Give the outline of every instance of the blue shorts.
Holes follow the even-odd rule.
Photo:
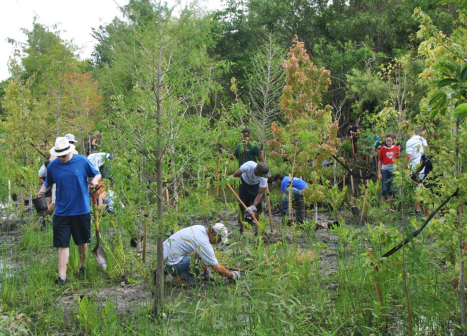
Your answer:
[[[73,240],[76,245],[82,245],[91,242],[91,233],[90,229],[91,225],[91,214],[90,213],[86,214],[73,216],[60,216],[54,215],[53,222],[53,246],[55,247],[68,248],[70,244],[70,238],[73,237]]]

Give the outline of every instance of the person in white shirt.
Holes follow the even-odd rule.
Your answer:
[[[182,284],[196,283],[196,276],[200,274],[201,269],[204,269],[203,276],[208,280],[212,279],[212,274],[209,267],[217,271],[220,275],[238,280],[240,277],[240,273],[236,271],[229,271],[223,266],[219,264],[211,244],[228,243],[228,231],[224,224],[217,223],[207,229],[201,225],[196,225],[182,229],[178,231],[164,241],[163,251],[164,255],[165,265],[164,273],[180,277],[187,282],[182,282]]]
[[[110,177],[110,172],[106,164],[108,161],[113,160],[113,156],[111,154],[103,152],[99,152],[101,153],[95,153],[91,154],[87,157],[88,159],[95,168],[99,170],[101,174],[103,179],[109,179]]]
[[[417,170],[417,168],[420,164],[422,156],[424,153],[424,149],[428,147],[427,141],[422,137],[413,132],[409,132],[406,136],[410,139],[406,143],[406,156],[404,164],[404,168],[409,168],[409,173],[412,174]],[[421,208],[419,202],[415,202],[415,208],[417,213],[421,213]],[[423,169],[420,173],[420,179],[423,179],[424,175]]]
[[[264,162],[257,163],[252,161],[248,161],[241,166],[235,173],[230,176],[235,177],[241,177],[241,183],[239,189],[239,196],[242,201],[248,208],[244,210],[242,205],[240,203],[241,213],[241,217],[239,221],[240,231],[242,234],[244,229],[243,220],[245,214],[250,215],[254,214],[257,219],[262,211],[262,201],[267,184],[267,180],[271,175],[268,165]],[[259,229],[255,226],[255,233],[256,235]]]

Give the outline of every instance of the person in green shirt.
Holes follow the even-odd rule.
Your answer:
[[[251,143],[250,132],[249,128],[245,128],[241,133],[243,134],[243,142],[237,145],[233,155],[232,154],[228,154],[231,159],[237,158],[239,162],[239,167],[243,165],[244,163],[249,161],[258,162],[264,162],[264,158],[258,145],[254,143]]]

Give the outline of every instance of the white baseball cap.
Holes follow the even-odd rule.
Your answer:
[[[76,141],[74,135],[72,134],[66,134],[65,136],[68,140],[70,142],[75,143],[79,141]]]
[[[228,233],[228,231],[225,225],[221,223],[216,223],[212,228],[212,232],[214,233],[218,233],[216,234],[221,237],[221,240],[224,244],[228,242],[228,237],[227,239]]]

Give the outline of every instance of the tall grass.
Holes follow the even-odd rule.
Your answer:
[[[109,258],[109,269],[105,272],[100,270],[90,254],[87,263],[87,276],[83,279],[77,279],[79,260],[76,246],[72,242],[70,252],[69,283],[62,287],[56,287],[57,252],[52,247],[52,230],[42,231],[31,224],[23,225],[15,245],[4,244],[0,256],[3,267],[0,292],[1,303],[5,311],[22,313],[34,318],[29,325],[32,334],[40,335],[67,332],[108,335],[209,335],[213,334],[234,335],[385,335],[406,334],[406,313],[400,254],[396,254],[384,260],[379,257],[400,240],[399,222],[381,212],[379,218],[386,223],[375,226],[347,226],[344,222],[329,234],[335,242],[335,255],[332,266],[324,257],[331,248],[330,243],[322,241],[323,234],[315,233],[313,224],[305,223],[297,233],[302,237],[299,244],[294,244],[283,237],[273,244],[253,237],[231,239],[230,251],[224,254],[225,262],[246,270],[238,282],[225,281],[217,277],[217,281],[188,289],[165,286],[165,318],[155,319],[150,315],[152,298],[149,287],[145,287],[147,298],[126,304],[132,307],[131,312],[119,312],[116,290],[102,299],[93,293],[68,302],[65,298],[120,286],[120,282],[132,279],[138,283],[149,283],[151,278],[151,267],[143,265],[135,252],[130,250],[126,243],[130,238],[111,228],[104,217],[101,225],[103,242]],[[430,247],[433,237],[425,233],[406,246],[406,264],[416,335],[440,335],[449,333],[459,314],[455,292],[452,287],[455,270],[434,257]],[[382,285],[383,305],[379,303],[375,290],[375,283]],[[376,259],[369,259],[368,250],[371,246],[375,250]],[[375,261],[380,271],[374,272]],[[412,222],[413,229],[418,223]]]

